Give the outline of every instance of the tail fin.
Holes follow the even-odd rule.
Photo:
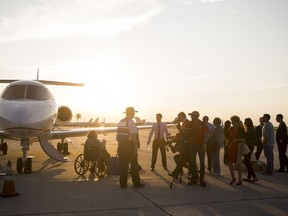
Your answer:
[[[37,70],[37,75],[36,79],[38,82],[39,78],[39,67]]]

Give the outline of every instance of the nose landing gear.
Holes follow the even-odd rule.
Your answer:
[[[27,139],[22,139],[21,142],[23,157],[24,158],[18,158],[17,161],[17,173],[21,173],[23,172],[27,174],[30,174],[32,171],[32,158],[27,158],[27,152],[29,149],[29,140]]]

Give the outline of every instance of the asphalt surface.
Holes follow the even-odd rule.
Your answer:
[[[10,142],[8,155],[0,155],[0,166],[11,160],[14,173],[13,178],[15,189],[19,196],[0,198],[0,215],[61,215],[65,216],[76,215],[82,216],[87,215],[155,215],[159,216],[170,215],[273,215],[288,215],[288,173],[276,173],[271,176],[264,175],[259,172],[255,173],[260,181],[252,183],[245,182],[241,185],[229,185],[230,177],[228,166],[223,164],[223,149],[221,149],[221,176],[213,176],[207,170],[205,174],[206,188],[197,185],[187,186],[187,172],[185,168],[182,182],[176,181],[170,190],[171,178],[161,165],[160,151],[154,173],[150,171],[151,151],[147,150],[146,145],[149,130],[142,130],[140,133],[141,147],[139,151],[139,162],[143,169],[140,173],[141,181],[145,184],[145,188],[134,189],[130,177],[126,189],[120,189],[118,176],[107,176],[101,179],[89,172],[82,176],[78,176],[74,169],[74,160],[84,149],[80,144],[85,141],[85,137],[73,139],[74,143],[69,145],[69,149],[71,162],[60,163],[49,158],[42,150],[38,143],[34,143],[30,148],[29,155],[33,157],[32,174],[16,174],[16,159],[22,155],[20,144],[15,142]],[[107,149],[112,156],[116,155],[117,144],[115,140],[115,134],[108,134],[108,136],[99,135],[100,139],[107,139]],[[170,150],[167,154],[168,162],[168,172],[173,170],[175,166],[173,159],[174,155]],[[274,153],[275,169],[279,169],[278,151],[275,146]],[[7,181],[7,176],[0,176],[0,189],[3,189],[4,182]],[[265,161],[263,152],[259,160]],[[243,178],[248,174],[243,171]],[[172,134],[177,131],[170,129]]]

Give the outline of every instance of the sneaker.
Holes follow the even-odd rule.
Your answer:
[[[142,188],[146,185],[142,183],[138,183],[140,184],[134,185],[134,188]]]
[[[200,181],[200,186],[205,187],[206,187],[206,182],[202,181]]]
[[[151,168],[152,173],[154,170],[154,168]]]
[[[285,172],[284,168],[283,170],[281,169],[279,169],[274,172]]]
[[[121,189],[123,189],[127,188],[127,185],[121,185]]]

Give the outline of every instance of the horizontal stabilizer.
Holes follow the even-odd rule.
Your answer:
[[[55,149],[53,145],[44,137],[41,137],[39,138],[40,144],[43,150],[48,156],[57,161],[63,162],[67,162],[69,161],[67,157],[63,157],[61,153]]]
[[[77,86],[81,87],[84,86],[84,83],[77,83],[63,82],[57,81],[41,80],[33,80],[48,85],[52,85],[67,86]],[[11,83],[16,81],[20,81],[18,80],[0,80],[0,83]]]
[[[77,86],[81,87],[84,86],[84,83],[75,83],[65,82],[55,81],[41,80],[37,80],[37,81],[47,85],[53,85],[68,86]]]

